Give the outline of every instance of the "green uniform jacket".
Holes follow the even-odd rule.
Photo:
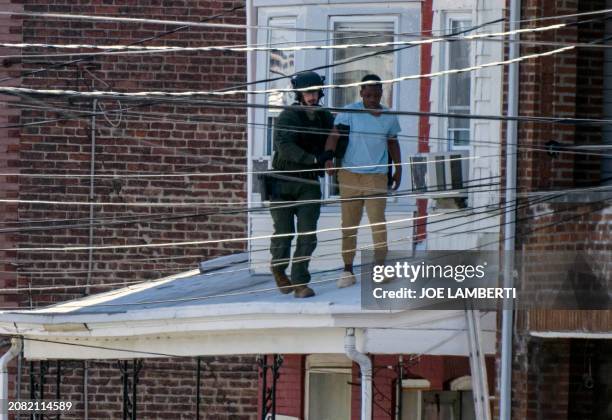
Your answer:
[[[326,140],[333,126],[333,116],[328,110],[316,110],[315,118],[311,120],[303,110],[295,109],[284,109],[277,119],[275,126],[274,145],[275,150],[272,165],[274,170],[293,170],[314,169],[320,167],[315,162],[315,158],[324,152]],[[316,179],[316,172],[304,172],[287,175]]]

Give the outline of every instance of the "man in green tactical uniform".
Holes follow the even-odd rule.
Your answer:
[[[314,296],[314,291],[307,286],[311,276],[308,269],[310,258],[317,244],[316,234],[303,235],[299,233],[316,231],[320,210],[321,189],[318,176],[323,176],[323,171],[317,171],[326,159],[324,152],[326,139],[333,125],[333,117],[329,111],[296,109],[289,108],[280,113],[275,126],[274,145],[275,149],[272,165],[273,170],[284,171],[297,171],[279,173],[274,177],[271,198],[271,214],[274,225],[274,235],[290,235],[272,238],[270,248],[272,256],[271,270],[277,285],[282,293],[294,293],[295,298],[305,298]],[[324,78],[312,71],[297,73],[291,80],[293,89],[303,89],[324,84]],[[316,107],[323,95],[323,91],[319,89],[296,92],[296,105]],[[285,273],[290,261],[291,244],[296,228],[297,218],[297,238],[290,278]],[[299,205],[290,202],[308,201]]]

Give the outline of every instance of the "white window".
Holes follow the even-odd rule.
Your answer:
[[[367,74],[376,74],[384,80],[396,77],[396,53],[375,54],[395,48],[391,46],[365,49],[356,48],[332,50],[330,63],[334,64],[345,63],[331,68],[331,83],[336,84],[344,84],[358,82]],[[392,17],[380,16],[376,17],[369,16],[365,17],[331,17],[331,28],[334,32],[333,43],[337,45],[343,45],[357,43],[381,43],[394,41],[394,34],[396,30],[396,20]],[[360,100],[358,87],[353,89],[334,89],[331,93],[331,106],[336,107],[341,107]],[[393,85],[385,85],[382,104],[393,109]]]
[[[472,391],[471,390],[449,391],[435,391],[420,389],[404,388],[402,390],[402,407],[401,420],[476,420]]]
[[[352,417],[350,412],[351,402],[351,386],[352,376],[351,372],[352,362],[342,355],[312,355],[307,357],[307,387],[306,391],[307,411],[306,420],[348,420]]]
[[[288,28],[287,30],[279,29],[272,29],[268,31],[268,45],[277,46],[292,46],[296,41],[296,31],[292,29],[296,27],[296,17],[273,17],[268,20],[268,25],[272,27],[279,27]],[[295,71],[295,51],[269,51],[267,63],[267,75],[266,79],[274,79],[279,77],[292,75]],[[281,109],[268,109],[266,112],[266,139],[264,147],[264,156],[272,157],[273,151],[274,123]],[[266,102],[269,105],[290,105],[293,101],[294,95],[289,93],[273,93],[267,95]],[[267,83],[266,89],[283,89],[291,87],[290,78],[285,78],[278,80],[272,80]]]
[[[471,82],[472,72],[463,72],[445,76],[445,87],[443,96],[447,113],[469,114],[471,109]],[[449,142],[449,150],[470,148],[470,120],[465,118],[447,118],[446,134]],[[445,43],[445,69],[455,69],[470,67],[470,41],[453,41]],[[445,34],[455,34],[468,29],[471,25],[471,20],[463,16],[452,16],[447,16]]]
[[[365,76],[369,74],[376,74],[383,80],[390,79],[396,77],[396,53],[380,53],[385,50],[394,49],[394,46],[362,49],[356,48],[331,50],[329,57],[330,63],[335,65],[330,70],[330,84],[345,84],[359,82]],[[359,43],[381,43],[394,41],[397,24],[397,20],[393,17],[387,16],[357,16],[339,17],[335,16],[330,18],[330,28],[333,32],[333,44],[340,45]],[[331,89],[329,93],[330,97],[330,107],[341,107],[361,100],[358,87],[352,88]],[[325,190],[325,197],[337,196],[339,194],[337,176],[330,177],[326,175]],[[382,104],[391,109],[394,105],[394,95],[395,85],[384,85]]]

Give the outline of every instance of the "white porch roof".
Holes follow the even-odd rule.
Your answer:
[[[245,254],[238,254],[206,262],[197,270],[35,310],[0,311],[0,333],[24,336],[24,356],[30,360],[45,359],[91,359],[238,354],[283,354],[344,353],[344,337],[346,328],[356,328],[358,351],[377,354],[423,354],[468,355],[465,315],[462,311],[425,310],[379,311],[363,310],[360,305],[360,285],[338,290],[333,280],[340,272],[319,273],[313,276],[312,285],[318,295],[312,298],[298,300],[291,295],[282,295],[276,289],[271,276],[253,275],[249,272]],[[481,319],[483,351],[494,354],[495,332],[495,313],[487,313]]]

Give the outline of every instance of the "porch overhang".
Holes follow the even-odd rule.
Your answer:
[[[337,289],[334,281],[325,281],[325,276],[334,278],[332,273],[314,276],[313,284],[318,296],[301,300],[277,292],[270,276],[251,276],[244,262],[236,263],[234,258],[216,266],[212,271],[198,270],[41,309],[0,312],[0,333],[21,336],[24,340],[24,356],[31,360],[56,359],[122,359],[175,356],[180,357],[238,354],[291,354],[344,353],[344,338],[347,328],[356,328],[358,351],[375,354],[408,354],[469,355],[465,315],[463,311],[422,310],[374,311],[361,309],[359,285],[344,289]],[[495,313],[487,313],[481,319],[483,350],[489,354],[494,353],[495,333]]]

